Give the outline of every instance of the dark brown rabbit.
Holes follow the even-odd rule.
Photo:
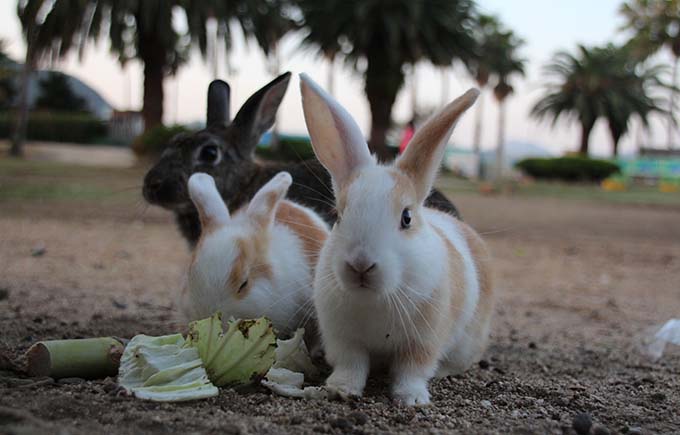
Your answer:
[[[173,211],[182,234],[193,248],[200,235],[200,223],[198,214],[188,194],[187,181],[194,172],[209,173],[214,179],[217,187],[230,210],[235,210],[249,201],[258,190],[275,175],[282,171],[289,172],[293,178],[293,183],[288,192],[288,198],[314,209],[331,225],[336,219],[330,175],[316,159],[290,163],[259,162],[254,159],[255,148],[262,135],[273,125],[276,113],[286,91],[290,76],[288,72],[278,77],[251,96],[244,104],[231,123],[229,114],[230,89],[227,83],[216,79],[211,83],[208,90],[207,125],[205,129],[189,134],[181,134],[173,138],[156,165],[149,170],[144,179],[143,194],[147,202]],[[441,193],[434,190],[426,201],[428,205],[458,216],[455,206]]]

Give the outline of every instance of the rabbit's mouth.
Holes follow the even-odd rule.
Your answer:
[[[183,183],[174,183],[166,180],[158,182],[145,182],[143,189],[143,196],[150,204],[159,206],[172,211],[183,211],[193,206]]]

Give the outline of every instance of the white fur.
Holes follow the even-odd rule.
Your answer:
[[[184,316],[190,320],[205,318],[220,310],[225,318],[253,318],[267,316],[278,331],[286,334],[294,332],[312,313],[312,291],[313,271],[306,257],[301,238],[284,223],[272,221],[263,226],[258,220],[253,218],[253,213],[266,213],[264,202],[258,202],[256,196],[246,209],[240,211],[206,235],[202,234],[194,259],[189,268],[187,287],[180,298],[180,307]],[[235,243],[237,239],[249,238],[264,231],[269,232],[269,243],[264,257],[267,264],[271,266],[272,279],[259,278],[250,282],[250,289],[244,298],[235,297],[237,289],[229,288],[227,281],[238,255]],[[290,183],[290,175],[274,177],[258,194],[276,189],[282,190],[284,195]],[[327,228],[323,220],[310,210],[288,201],[278,200],[302,211],[322,229]],[[204,194],[201,198],[210,198],[209,210],[215,209],[216,197]],[[190,178],[190,186],[197,175],[205,180],[206,174],[196,174]],[[202,203],[198,210],[205,210]],[[201,185],[211,185],[202,181]]]
[[[427,162],[409,190],[402,185],[400,196],[395,193],[397,178],[394,171],[400,167],[379,165],[372,160],[344,167],[336,162],[356,161],[346,156],[359,154],[358,147],[367,150],[365,142],[354,138],[363,137],[354,122],[347,122],[338,104],[304,75],[301,81],[306,120],[316,155],[332,175],[337,195],[343,192],[347,198],[338,221],[322,250],[314,279],[314,301],[326,356],[333,369],[326,386],[342,395],[361,395],[373,360],[388,362],[393,374],[392,394],[398,401],[410,405],[429,403],[428,382],[436,373],[445,374],[466,369],[477,358],[488,333],[488,326],[478,335],[473,328],[480,296],[478,272],[460,222],[452,216],[423,207],[424,196],[421,191],[429,191],[438,163]],[[410,152],[430,150],[437,160],[458,117],[477,97],[473,90],[446,108],[430,125],[446,126],[420,134],[417,140],[437,139],[437,147],[414,149]],[[462,276],[452,275],[447,240],[462,259]],[[418,231],[400,228],[401,210],[409,207]],[[456,288],[464,292],[464,304],[452,312],[449,302]],[[375,264],[374,268],[360,277],[354,264]],[[352,131],[337,135],[344,140],[323,142],[335,136],[329,130]],[[419,349],[428,349],[433,358],[417,358]],[[329,113],[335,123],[328,123]]]

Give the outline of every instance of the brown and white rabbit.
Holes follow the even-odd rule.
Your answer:
[[[319,251],[328,234],[328,228],[324,221],[309,209],[283,199],[292,181],[290,174],[283,172],[276,175],[260,189],[249,203],[231,215],[221,197],[211,176],[201,173],[192,175],[188,183],[189,193],[199,212],[202,232],[190,265],[187,285],[180,298],[181,311],[190,320],[201,319],[221,310],[224,317],[245,318],[268,317],[279,333],[290,334],[312,318],[313,308],[311,301],[313,276]]]
[[[203,172],[213,176],[219,192],[233,211],[249,201],[258,189],[279,172],[286,171],[292,175],[294,182],[288,191],[287,196],[298,203],[312,208],[330,225],[335,221],[335,212],[328,173],[316,159],[296,162],[263,162],[254,160],[255,149],[263,133],[273,125],[278,108],[285,94],[290,77],[288,72],[278,77],[253,94],[243,105],[234,118],[230,118],[230,89],[227,83],[216,79],[211,83],[208,92],[207,124],[205,129],[189,134],[180,134],[171,140],[159,161],[149,170],[144,179],[143,195],[149,203],[173,211],[182,234],[193,248],[200,236],[200,224],[197,210],[191,202],[187,188],[187,181],[193,173]],[[439,192],[433,191],[427,203],[446,212],[458,213],[452,203]]]
[[[321,252],[314,282],[314,299],[324,351],[334,370],[326,382],[327,388],[343,396],[362,394],[371,363],[377,361],[389,364],[393,375],[392,394],[398,402],[410,405],[429,404],[428,382],[432,377],[462,372],[479,359],[486,346],[493,308],[494,293],[491,285],[488,254],[482,241],[475,231],[452,215],[424,206],[425,200],[432,188],[447,142],[458,119],[475,101],[479,91],[470,90],[444,108],[417,131],[403,155],[390,165],[379,165],[369,152],[364,136],[348,112],[309,78],[302,74],[301,87],[304,114],[316,156],[331,174],[339,217]]]

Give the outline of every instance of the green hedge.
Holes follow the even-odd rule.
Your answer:
[[[284,137],[279,139],[279,148],[275,151],[270,148],[271,147],[265,148],[257,147],[256,154],[260,157],[267,160],[292,161],[299,161],[314,158],[314,154],[309,139],[303,138],[288,138]]]
[[[159,125],[150,129],[139,136],[132,142],[132,149],[137,156],[155,158],[161,154],[172,138],[177,134],[190,132],[192,130],[180,125],[167,126]]]
[[[88,114],[74,113],[44,112],[34,112],[29,114],[26,134],[28,140],[79,143],[93,143],[107,135],[107,127],[106,123]],[[10,112],[1,112],[0,117],[0,138],[10,138],[15,128],[15,115]]]
[[[551,180],[599,182],[616,173],[620,170],[618,165],[609,161],[593,159],[581,157],[562,157],[558,158],[530,158],[519,161],[515,166],[526,174],[538,179]]]

